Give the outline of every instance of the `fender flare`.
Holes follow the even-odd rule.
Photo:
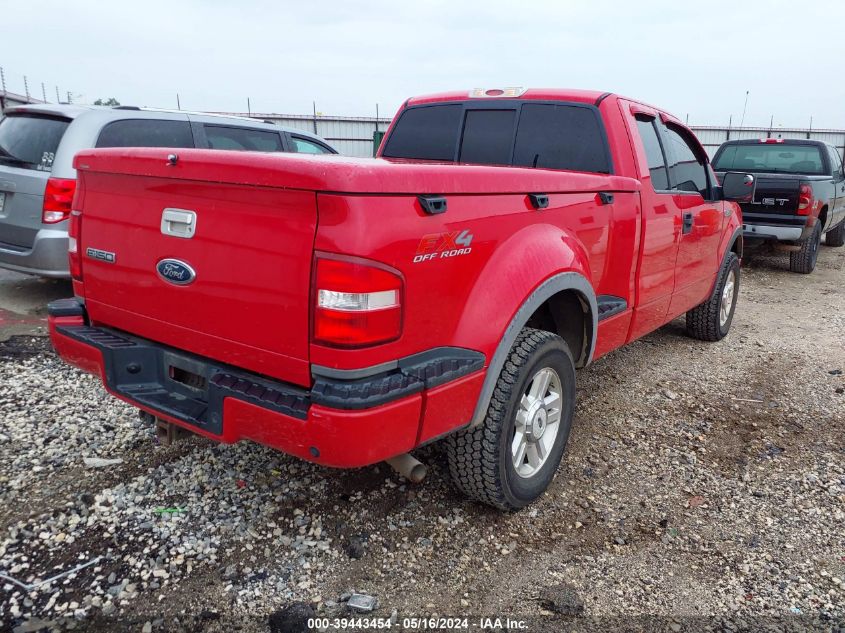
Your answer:
[[[563,272],[550,277],[534,290],[519,308],[508,325],[490,360],[480,394],[477,401],[473,416],[468,426],[470,428],[475,427],[483,422],[491,397],[508,354],[519,333],[533,313],[548,299],[559,292],[566,290],[576,290],[589,303],[590,313],[592,320],[591,337],[585,366],[591,363],[595,347],[598,323],[598,312],[595,292],[589,281],[578,272]]]

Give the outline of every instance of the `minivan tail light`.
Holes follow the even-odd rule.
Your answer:
[[[798,215],[809,215],[812,210],[814,201],[812,187],[808,184],[801,184],[799,190]]]
[[[68,244],[69,268],[71,276],[74,280],[82,281],[82,268],[81,255],[79,251],[79,245],[81,237],[81,230],[82,212],[78,210],[73,210],[70,214],[70,221],[68,227]]]
[[[397,339],[401,333],[402,313],[402,279],[397,272],[376,264],[363,263],[358,260],[337,259],[317,256],[314,280],[314,299],[313,338],[314,342],[336,347],[352,348],[373,345]]]
[[[42,222],[48,224],[53,224],[67,220],[70,216],[73,197],[76,189],[76,179],[68,179],[56,178],[50,177],[47,182],[44,194],[44,199],[42,213]]]

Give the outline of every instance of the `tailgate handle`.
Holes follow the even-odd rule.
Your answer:
[[[161,221],[161,234],[187,239],[194,237],[196,227],[196,214],[194,211],[172,208],[164,208]]]

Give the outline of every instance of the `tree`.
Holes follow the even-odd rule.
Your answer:
[[[117,106],[121,105],[117,99],[113,97],[109,97],[108,99],[102,99],[100,98],[95,101],[93,105],[104,106]]]

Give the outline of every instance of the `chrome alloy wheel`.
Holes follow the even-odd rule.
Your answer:
[[[511,456],[516,473],[522,478],[529,478],[535,475],[545,463],[556,441],[560,427],[562,404],[562,392],[560,378],[553,369],[545,367],[535,373],[522,397],[517,411],[511,450]]]
[[[719,319],[720,327],[724,328],[730,316],[732,306],[736,287],[736,276],[734,270],[730,270],[726,279],[723,290],[721,295]]]

